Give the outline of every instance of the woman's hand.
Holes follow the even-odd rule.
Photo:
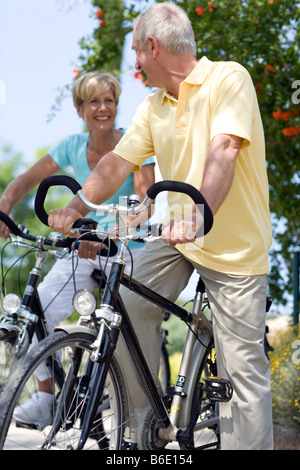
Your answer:
[[[79,242],[78,253],[78,257],[81,258],[90,259],[95,260],[98,253],[100,249],[105,248],[105,245],[102,245],[101,243],[83,240]]]
[[[8,227],[1,221],[0,222],[0,238],[1,238],[5,241],[7,240],[10,234],[10,231]]]

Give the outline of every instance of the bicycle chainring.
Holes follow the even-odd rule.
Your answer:
[[[152,407],[147,407],[142,415],[139,425],[137,433],[137,445],[139,450],[160,450],[165,448],[169,441],[164,440],[158,437],[158,432],[159,426],[155,415],[153,411]]]

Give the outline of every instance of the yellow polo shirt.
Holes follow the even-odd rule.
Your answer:
[[[215,216],[212,230],[204,237],[197,239],[194,243],[177,245],[177,249],[194,262],[214,270],[235,275],[255,275],[268,273],[268,253],[271,243],[271,227],[269,209],[268,183],[266,171],[264,134],[255,91],[249,73],[240,65],[233,62],[211,62],[204,56],[185,80],[181,83],[178,100],[161,89],[148,96],[139,107],[131,125],[113,152],[140,167],[146,158],[155,155],[163,178],[188,183],[200,189],[207,152],[214,137],[218,134],[231,134],[243,138],[243,143],[237,159],[233,183],[228,195]],[[168,217],[179,217],[191,207],[191,200],[183,194],[168,192]]]

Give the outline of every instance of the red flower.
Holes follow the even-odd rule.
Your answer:
[[[147,86],[148,84],[147,78],[142,74],[138,72],[135,72],[134,75],[135,78],[139,80],[141,80],[143,85]]]
[[[209,11],[212,12],[214,11],[216,7],[213,2],[209,1],[208,3]]]
[[[281,118],[282,111],[280,110],[276,111],[275,110],[272,114],[274,118],[275,119],[277,120]]]
[[[261,82],[257,82],[255,89],[257,94],[259,94],[263,85],[262,84]]]
[[[198,16],[202,16],[204,13],[204,8],[200,7],[196,7],[195,9],[196,13]]]
[[[300,111],[298,110],[300,109],[291,109],[290,107],[289,114],[290,116],[294,116],[298,115]]]
[[[265,72],[268,76],[269,72],[271,72],[275,73],[276,71],[275,67],[271,66],[272,65],[267,64],[264,69]]]
[[[135,78],[138,79],[143,79],[144,78],[142,74],[138,72],[135,72],[134,75]]]
[[[284,112],[281,110],[277,110],[279,111],[275,111],[271,114],[273,115],[274,119],[278,120],[281,119],[285,121],[287,121],[290,117],[295,115],[298,114],[298,113],[292,110],[288,112]]]
[[[286,136],[291,136],[298,135],[300,132],[300,127],[298,126],[294,126],[296,127],[291,127],[282,129],[282,133]]]
[[[290,115],[288,112],[283,113],[281,114],[281,118],[285,121],[287,121],[289,119]]]
[[[105,26],[106,24],[105,20],[103,18],[104,15],[102,9],[99,9],[96,11],[96,15],[99,21],[101,26]]]
[[[73,71],[74,77],[76,80],[80,75],[80,73],[78,68],[74,67],[72,73]]]

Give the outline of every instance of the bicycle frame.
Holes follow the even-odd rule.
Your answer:
[[[134,363],[137,371],[154,412],[160,423],[159,437],[166,440],[180,440],[180,434],[178,426],[180,417],[182,423],[186,425],[189,421],[191,409],[191,400],[182,406],[187,393],[182,391],[187,378],[195,381],[195,367],[199,366],[204,353],[204,348],[194,350],[197,335],[199,327],[203,330],[202,344],[208,345],[212,337],[212,327],[210,323],[202,312],[202,301],[205,289],[203,282],[199,279],[193,306],[194,311],[190,312],[166,299],[127,275],[123,273],[124,268],[123,257],[125,246],[121,243],[118,253],[113,261],[111,269],[103,295],[100,308],[95,311],[96,316],[103,328],[100,326],[98,336],[94,343],[96,354],[92,353],[94,362],[98,362],[98,370],[91,386],[91,399],[88,404],[83,421],[81,437],[78,449],[82,449],[89,435],[104,385],[110,359],[115,349],[120,331],[121,331],[131,357],[135,359]],[[133,326],[119,293],[120,284],[191,325],[188,331],[177,381],[174,392],[171,408],[172,412],[169,417],[166,409],[141,348]],[[194,362],[191,372],[190,367],[193,351],[198,358]],[[111,322],[108,330],[103,327],[107,321]],[[187,390],[193,390],[193,383],[191,383]]]
[[[112,264],[111,270],[104,291],[100,308],[95,310],[95,315],[99,328],[97,337],[92,346],[93,351],[89,358],[98,366],[96,375],[92,379],[90,391],[90,398],[83,419],[81,435],[78,450],[82,449],[89,435],[97,409],[106,377],[111,357],[116,347],[118,338],[121,330],[130,355],[134,358],[135,366],[140,377],[153,410],[160,424],[159,437],[163,439],[172,441],[188,438],[178,429],[179,417],[179,411],[186,395],[183,391],[183,386],[189,373],[191,360],[199,326],[206,331],[204,335],[208,345],[212,335],[212,327],[201,311],[204,288],[204,284],[199,283],[199,290],[196,294],[193,309],[191,313],[167,300],[124,274],[126,246],[134,229],[127,227],[126,218],[128,214],[136,215],[147,209],[160,191],[175,191],[187,194],[192,198],[195,204],[203,206],[203,231],[198,236],[203,236],[211,229],[213,222],[212,212],[202,195],[194,188],[184,183],[167,181],[156,183],[148,189],[146,199],[136,207],[125,208],[120,206],[110,205],[99,206],[87,200],[83,193],[79,184],[71,178],[63,176],[46,178],[40,185],[35,200],[35,211],[42,222],[48,225],[48,215],[43,206],[46,194],[50,186],[57,185],[68,186],[71,190],[89,210],[102,211],[116,214],[119,236],[121,242],[116,256]],[[125,307],[119,295],[119,287],[121,283],[126,287],[150,301],[187,322],[190,327],[188,331],[180,368],[171,406],[171,415],[169,416],[142,351]],[[58,428],[61,419],[57,412],[53,425],[54,432]],[[188,416],[188,409],[191,404],[191,400],[185,400],[186,408],[185,416]],[[107,329],[106,322],[111,323]],[[67,328],[60,328],[68,332]],[[193,380],[197,380],[194,373]]]
[[[41,267],[47,256],[47,254],[38,243],[38,247],[35,264],[30,272],[22,298],[21,308],[14,314],[4,314],[9,321],[13,317],[14,322],[16,316],[19,322],[24,322],[14,346],[14,352],[17,357],[23,356],[27,351],[30,344],[31,344],[34,333],[36,333],[39,341],[45,338],[48,334],[45,316],[41,304],[37,290],[37,286],[41,275]]]

